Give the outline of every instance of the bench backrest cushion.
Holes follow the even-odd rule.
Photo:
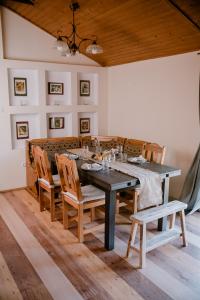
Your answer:
[[[79,148],[80,146],[80,139],[77,137],[67,137],[65,138],[54,138],[44,139],[46,138],[40,139],[36,139],[30,140],[28,145],[29,149],[29,157],[32,164],[33,161],[32,146],[40,146],[42,150],[48,151],[46,152],[51,155],[52,155],[56,153],[62,153],[66,150],[68,149]]]
[[[142,154],[142,153],[144,146],[147,142],[140,140],[130,139],[126,139],[124,146],[124,152],[126,152],[128,154],[134,156],[132,157],[136,157]]]

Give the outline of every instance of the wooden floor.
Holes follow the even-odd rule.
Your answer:
[[[40,213],[38,203],[26,190],[19,190],[0,194],[0,300],[37,299],[47,300],[52,299],[74,300],[79,299],[121,299],[125,300],[132,299],[165,300],[169,299],[190,300],[200,299],[200,212],[186,217],[188,233],[189,246],[182,249],[180,239],[154,250],[147,254],[147,264],[145,269],[141,270],[137,269],[137,258],[135,254],[128,259],[124,259],[130,227],[131,226],[122,224],[128,220],[126,215],[117,219],[121,222],[116,228],[115,251],[105,251],[103,245],[104,235],[103,231],[98,231],[93,234],[87,234],[85,244],[79,244],[73,230],[63,230],[62,224],[58,221],[51,223],[48,211]],[[149,224],[149,235],[156,234],[156,224]]]

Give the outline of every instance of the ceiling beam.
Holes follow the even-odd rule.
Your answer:
[[[191,18],[192,17],[188,15],[187,12],[184,11],[177,3],[172,0],[167,0],[175,9],[179,11],[180,14],[181,12],[181,16],[182,15],[188,20],[200,31],[200,26]]]

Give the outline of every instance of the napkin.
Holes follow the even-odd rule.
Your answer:
[[[146,159],[141,155],[137,157],[129,157],[128,160],[129,161],[131,162],[142,163],[146,162]]]
[[[85,163],[81,166],[81,167],[85,169],[86,170],[90,170],[92,166],[91,164]]]

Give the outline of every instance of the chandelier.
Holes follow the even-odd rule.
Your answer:
[[[81,38],[77,32],[77,26],[75,23],[75,13],[80,7],[79,3],[74,1],[73,0],[69,6],[73,14],[73,19],[71,24],[72,26],[72,30],[70,36],[62,35],[58,31],[58,37],[56,41],[55,48],[60,52],[62,56],[73,56],[81,52],[80,49],[83,43],[88,42],[90,42],[86,49],[86,53],[91,54],[98,54],[103,53],[103,48],[99,45],[97,44],[97,40],[96,35],[93,39],[91,38]]]

